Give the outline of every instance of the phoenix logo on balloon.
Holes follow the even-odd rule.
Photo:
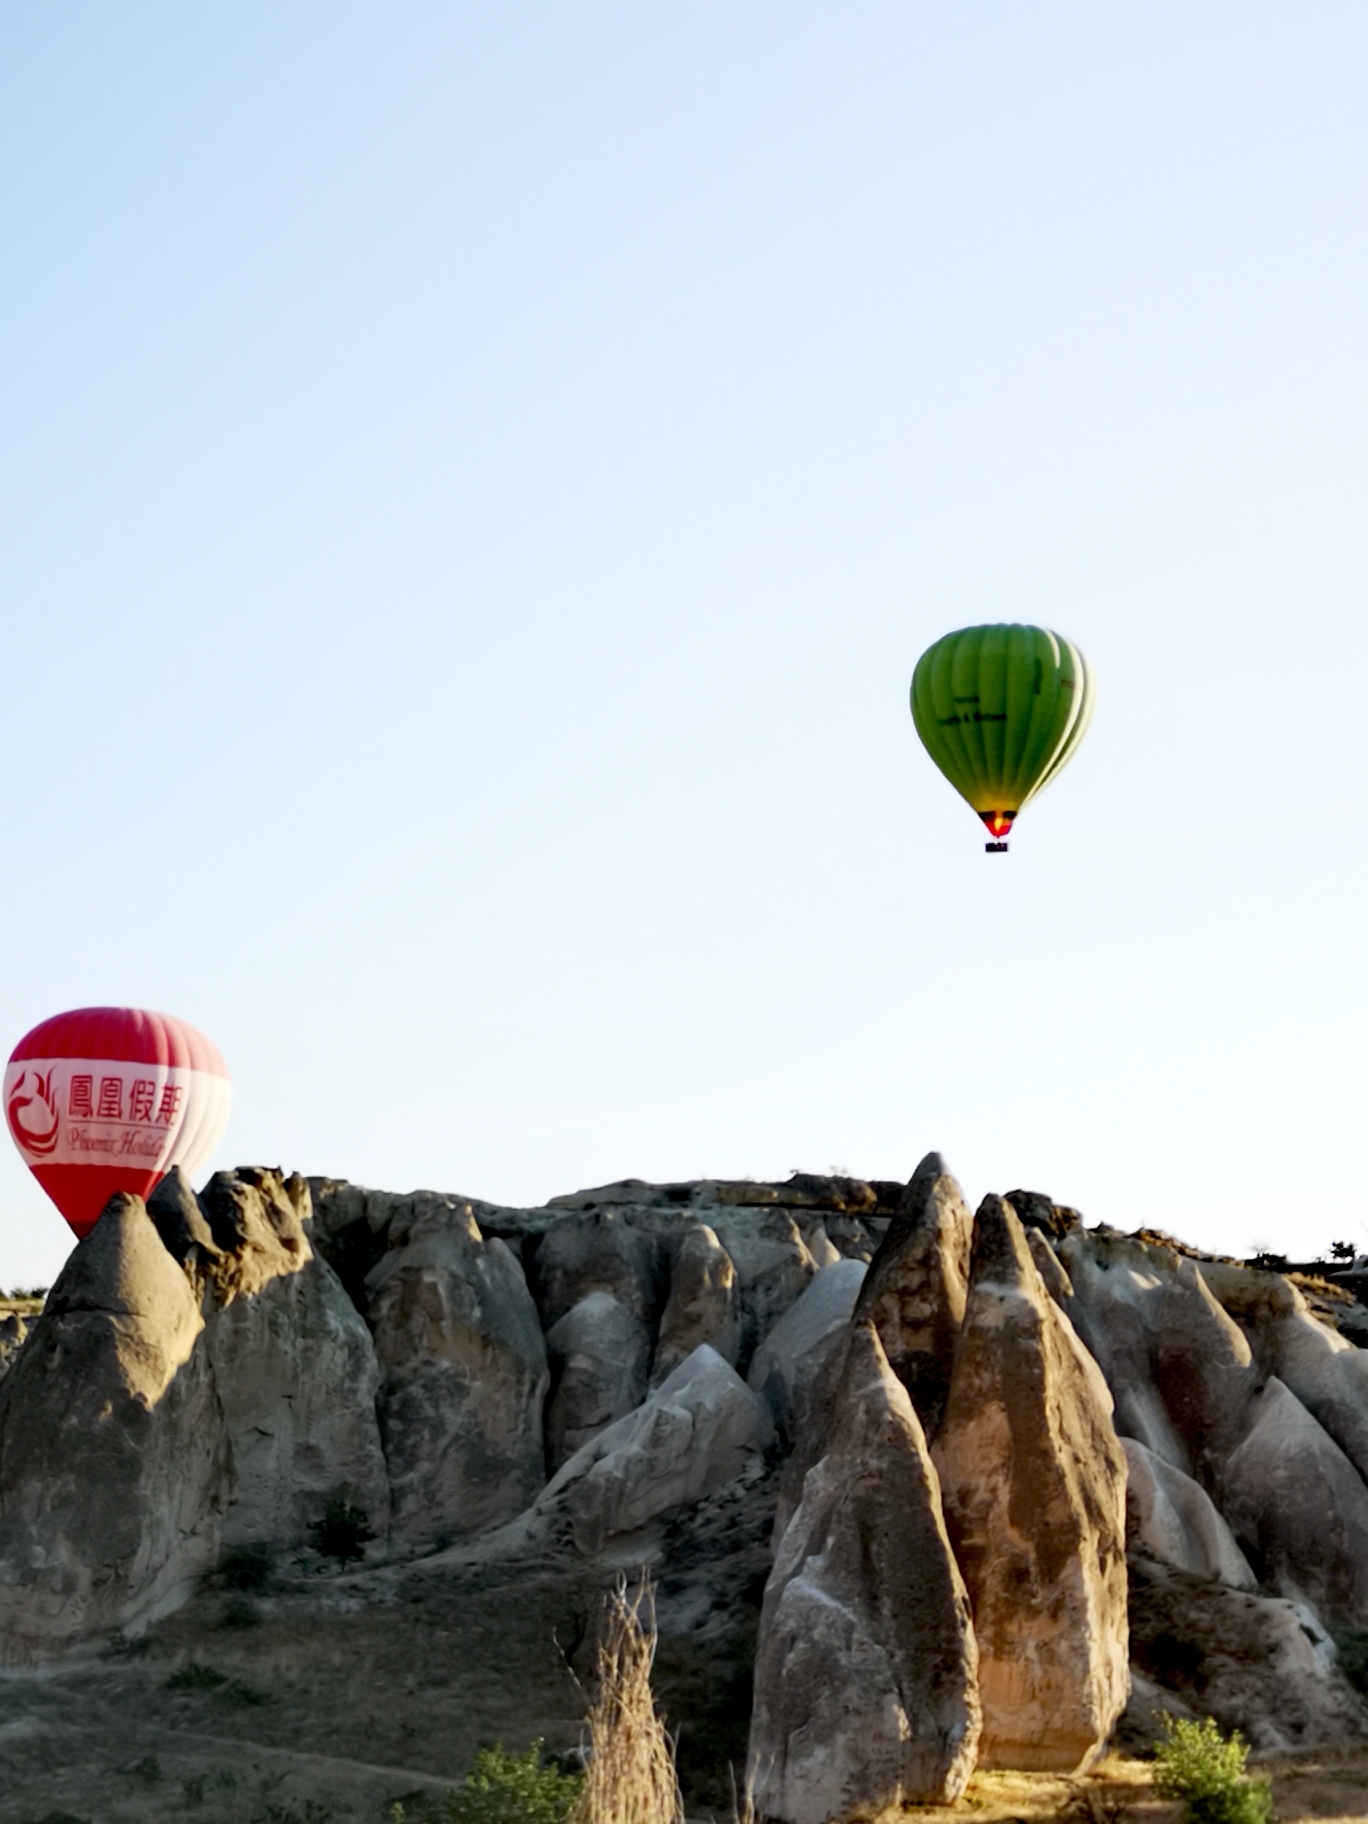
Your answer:
[[[58,1142],[60,1119],[53,1090],[53,1072],[50,1068],[46,1075],[35,1071],[25,1071],[16,1084],[7,1104],[7,1115],[13,1134],[22,1148],[37,1155],[49,1154],[55,1150]],[[31,1125],[35,1118],[40,1120],[45,1116],[50,1119],[50,1125],[39,1129]],[[31,1077],[36,1086],[30,1093],[24,1091]],[[32,1110],[25,1119],[25,1110]]]

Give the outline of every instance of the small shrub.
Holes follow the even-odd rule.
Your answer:
[[[142,1657],[148,1654],[152,1644],[149,1636],[145,1634],[128,1638],[119,1630],[108,1637],[101,1649],[102,1657],[110,1659],[130,1659]]]
[[[182,1780],[182,1803],[188,1808],[198,1807],[204,1802],[206,1782],[204,1776],[190,1776]]]
[[[267,1705],[271,1700],[268,1694],[237,1678],[230,1678],[224,1682],[220,1695],[222,1701],[228,1703],[244,1707],[257,1707]]]
[[[386,1813],[389,1824],[566,1824],[580,1794],[582,1776],[566,1773],[544,1754],[540,1739],[521,1754],[508,1754],[500,1744],[478,1752],[474,1767],[460,1788],[437,1797],[415,1791],[391,1802]]]
[[[444,1797],[439,1817],[448,1824],[563,1824],[580,1793],[581,1779],[564,1773],[543,1759],[543,1743],[538,1739],[522,1755],[506,1753],[501,1744],[480,1751],[461,1789]]]
[[[219,1688],[229,1683],[228,1677],[212,1667],[192,1662],[179,1669],[166,1680],[164,1687],[167,1691],[202,1690],[211,1690]]]
[[[229,1589],[250,1594],[261,1594],[268,1588],[272,1569],[272,1561],[269,1549],[263,1545],[249,1545],[230,1550],[220,1561],[218,1569],[220,1580]]]
[[[1249,1748],[1237,1731],[1225,1739],[1210,1716],[1202,1721],[1178,1719],[1164,1715],[1164,1738],[1154,1747],[1157,1769],[1154,1784],[1159,1797],[1181,1803],[1183,1824],[1270,1824],[1274,1817],[1271,1784],[1267,1778],[1249,1779],[1244,1772]]]
[[[149,1784],[159,1783],[162,1777],[162,1771],[159,1759],[154,1753],[149,1753],[131,1767],[130,1771],[133,1777]]]
[[[329,1499],[322,1517],[308,1528],[311,1543],[320,1556],[337,1561],[341,1569],[345,1570],[349,1562],[361,1560],[364,1556],[364,1547],[375,1536],[363,1510],[338,1495]]]
[[[226,1629],[238,1629],[258,1626],[261,1622],[261,1615],[255,1604],[241,1592],[234,1592],[224,1603],[220,1611],[217,1626]]]

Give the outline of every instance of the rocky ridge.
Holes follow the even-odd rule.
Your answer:
[[[150,1627],[186,1601],[234,1548],[298,1560],[327,1502],[348,1501],[376,1534],[354,1600],[407,1564],[554,1562],[572,1579],[629,1562],[656,1564],[664,1629],[752,1693],[749,1773],[761,1814],[800,1824],[896,1802],[954,1798],[976,1765],[1080,1769],[1114,1739],[1142,1738],[1157,1707],[1203,1709],[1269,1749],[1368,1732],[1368,1715],[1338,1667],[1336,1637],[1368,1631],[1368,1426],[1363,1419],[1368,1319],[1353,1286],[1203,1257],[1151,1231],[1121,1236],[1034,1192],[1012,1191],[973,1212],[934,1153],[905,1185],[796,1175],[787,1183],[626,1181],[521,1210],[423,1191],[404,1196],[255,1168],[217,1175],[199,1196],[174,1174],[148,1200],[116,1198],[0,1366],[0,1646],[12,1664]],[[735,1490],[769,1533],[764,1580],[717,1610],[706,1587],[722,1563],[711,1518]],[[1295,1704],[1277,1694],[1295,1672]]]

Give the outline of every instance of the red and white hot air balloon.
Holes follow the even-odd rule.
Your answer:
[[[135,1009],[97,1007],[63,1013],[44,1021],[21,1040],[10,1057],[3,1088],[9,1128],[22,1157],[77,1235],[88,1235],[112,1195],[126,1191],[144,1197],[177,1164],[193,1179],[221,1140],[231,1109],[231,1084],[225,1063],[214,1044],[194,1026],[167,1015]]]

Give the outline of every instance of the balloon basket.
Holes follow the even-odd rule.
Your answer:
[[[1008,852],[1009,844],[1005,841],[990,841],[985,844],[985,853],[1004,853]]]

